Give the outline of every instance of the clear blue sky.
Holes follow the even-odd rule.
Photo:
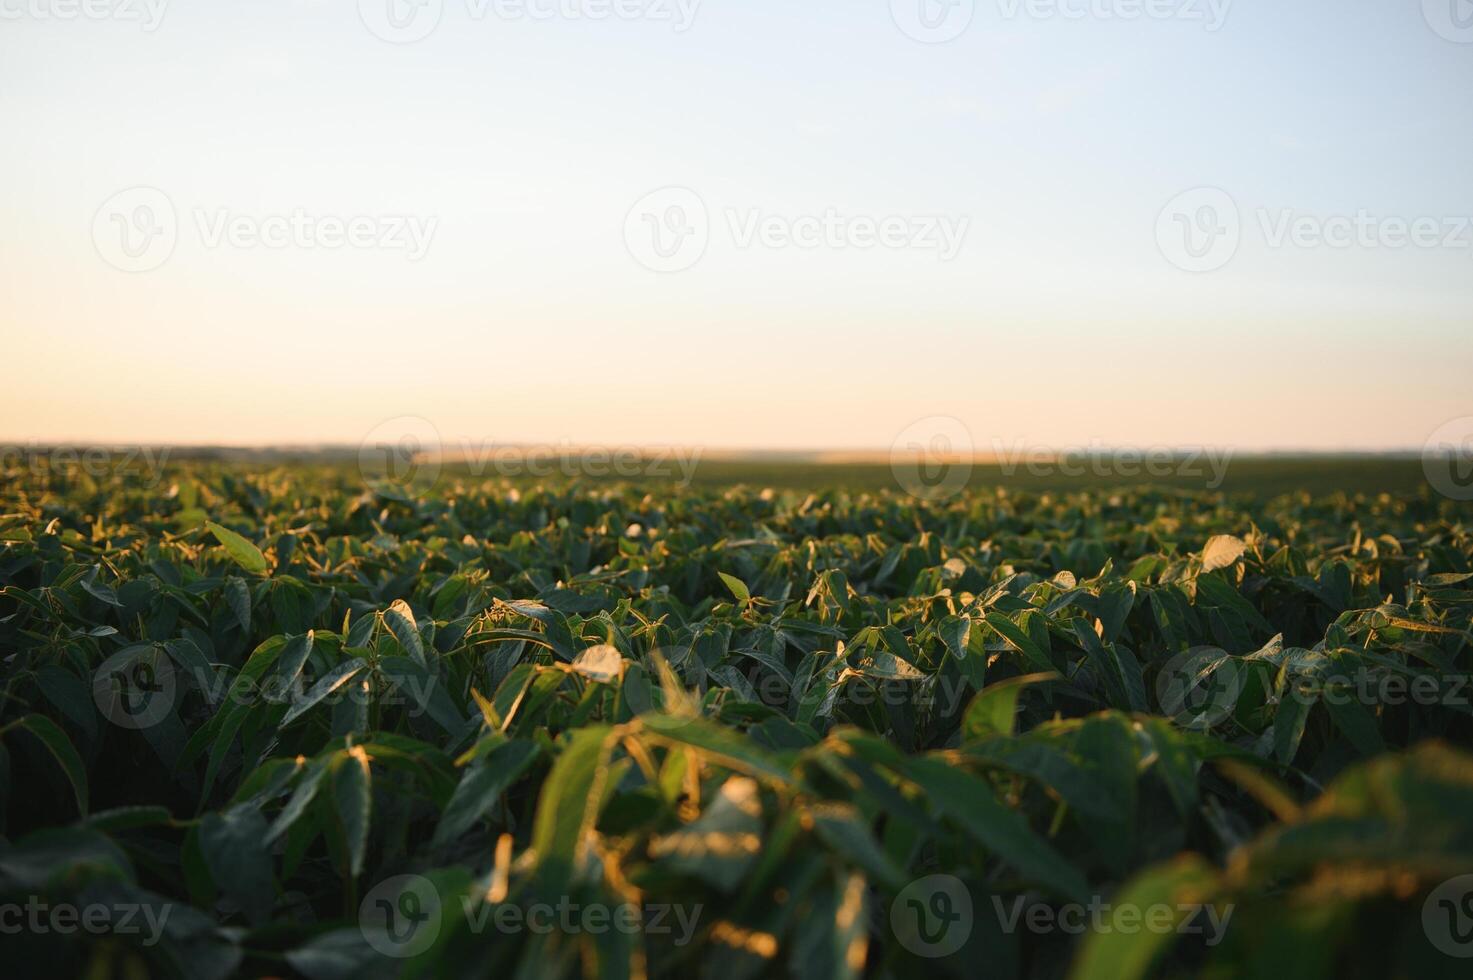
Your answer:
[[[116,19],[57,20],[54,0],[0,0],[0,220],[0,324],[11,370],[0,394],[0,438],[209,442],[356,441],[386,417],[429,417],[448,438],[787,447],[883,447],[919,417],[958,417],[981,443],[1229,445],[1248,448],[1416,447],[1446,419],[1473,413],[1473,230],[1456,247],[1272,246],[1259,215],[1435,217],[1453,233],[1473,211],[1473,45],[1440,36],[1418,0],[1238,0],[1215,32],[1198,20],[1006,15],[1012,0],[979,1],[970,27],[948,43],[922,44],[899,28],[889,0],[704,0],[684,32],[665,20],[478,17],[479,0],[444,0],[438,28],[416,43],[386,44],[367,27],[391,0],[236,0],[168,5],[155,31],[121,18],[146,10],[126,0]],[[213,242],[213,223],[240,217],[248,228],[299,211],[310,218],[434,219],[427,251]],[[933,216],[967,224],[960,249],[742,244],[742,223],[775,218],[781,235],[830,212],[847,223]],[[635,202],[668,185],[691,189],[709,214],[708,244],[692,266],[668,273],[646,268],[624,233]],[[1242,221],[1233,258],[1211,272],[1184,272],[1158,242],[1158,218],[1183,191],[1205,186],[1226,190]],[[138,185],[162,191],[175,212],[177,244],[156,269],[121,272],[109,251],[107,201]],[[1132,0],[1088,0],[1117,13]],[[586,11],[601,0],[555,0]]]

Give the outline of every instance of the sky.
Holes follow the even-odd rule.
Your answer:
[[[1448,421],[1473,415],[1473,5],[1465,0],[433,0],[0,0],[0,342],[5,352],[0,440],[201,444],[357,443],[395,419],[426,420],[445,441],[879,450],[937,417],[978,446],[1232,446],[1241,449],[1416,449]]]

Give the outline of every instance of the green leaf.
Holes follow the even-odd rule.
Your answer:
[[[1023,816],[998,801],[990,785],[936,756],[908,759],[903,773],[921,787],[932,804],[996,856],[1039,885],[1046,887],[1063,897],[1082,903],[1089,901],[1088,885],[1083,875],[1046,842],[1034,833]]]
[[[1386,751],[1386,745],[1375,718],[1367,707],[1355,698],[1354,693],[1343,690],[1329,694],[1321,699],[1336,727],[1363,756],[1375,756]]]
[[[230,557],[245,570],[254,574],[260,574],[266,572],[268,568],[267,560],[257,547],[239,534],[212,521],[206,521],[206,527],[226,550]]]
[[[887,651],[877,651],[871,655],[863,658],[857,668],[857,672],[865,676],[883,680],[908,681],[922,681],[926,675],[913,665],[900,657]]]
[[[1156,754],[1155,771],[1165,785],[1180,817],[1188,818],[1196,808],[1198,800],[1198,774],[1201,758],[1185,741],[1182,731],[1163,718],[1153,717],[1143,721],[1142,726],[1151,739]]]
[[[246,702],[235,703],[231,702],[222,711],[223,718],[219,726],[212,746],[200,799],[201,807],[207,803],[212,788],[226,756],[243,724],[256,707]]]
[[[327,761],[315,760],[307,764],[290,798],[268,830],[266,836],[267,842],[273,842],[289,829],[301,818],[317,795],[320,786],[327,771]]]
[[[422,663],[407,657],[386,656],[379,659],[377,666],[380,673],[393,681],[396,691],[407,691],[420,711],[426,714],[450,735],[458,735],[466,725],[466,720],[445,688],[445,684]]]
[[[1298,752],[1314,702],[1306,693],[1293,689],[1294,681],[1290,680],[1290,688],[1282,697],[1274,717],[1273,732],[1275,757],[1283,765],[1291,764]]]
[[[234,576],[229,576],[225,582],[224,591],[227,602],[243,633],[249,634],[251,624],[252,602],[249,587],[246,582]]]
[[[1169,908],[1171,917],[1171,928],[1137,930],[1109,929],[1088,931],[1070,973],[1071,980],[1093,980],[1106,977],[1112,980],[1142,980],[1151,975],[1151,968],[1166,947],[1176,940],[1178,928],[1192,912],[1194,906],[1212,901],[1217,885],[1216,873],[1203,861],[1192,854],[1151,869],[1138,876],[1114,897],[1111,904],[1118,908],[1148,909]]]
[[[295,683],[311,654],[315,638],[314,632],[310,630],[305,634],[289,640],[280,655],[279,672],[284,682],[284,688],[289,691],[295,689]]]
[[[1001,612],[995,611],[986,614],[985,622],[1021,652],[1027,660],[1037,671],[1055,673],[1055,667],[1047,653],[1034,642],[1027,633]]]
[[[571,880],[585,853],[587,835],[592,829],[602,803],[601,776],[607,772],[611,730],[608,726],[593,726],[574,731],[552,767],[539,796],[533,820],[532,845],[547,887],[559,891]]]
[[[502,744],[466,771],[445,809],[436,828],[432,843],[442,845],[457,839],[479,820],[489,813],[509,787],[523,775],[541,753],[541,747],[533,741],[515,740]]]
[[[1049,672],[1014,677],[988,686],[974,698],[964,714],[963,731],[965,740],[976,740],[995,735],[1011,735],[1014,729],[1017,703],[1022,691],[1029,686],[1063,679],[1057,673]]]
[[[111,834],[144,827],[167,826],[174,822],[167,807],[154,805],[137,805],[114,808],[94,813],[79,822],[79,826],[90,828]]]
[[[84,745],[96,738],[98,713],[93,694],[86,683],[72,671],[55,664],[46,664],[36,670],[36,683],[49,702],[59,710],[70,724],[82,731]]]
[[[272,873],[273,862],[265,847],[267,823],[255,807],[247,804],[230,808],[222,813],[207,813],[198,825],[197,835],[198,845],[217,888],[232,898],[255,923],[268,920],[275,900],[275,886]]]
[[[69,881],[74,883],[97,875],[126,881],[134,879],[134,870],[125,852],[106,835],[92,828],[65,827],[39,830],[22,838],[0,853],[0,879],[6,880],[8,886],[29,889],[50,889]]]
[[[11,730],[24,731],[39,740],[56,761],[70,784],[77,803],[80,815],[86,816],[88,811],[88,782],[85,768],[79,755],[69,739],[56,724],[44,716],[31,714],[24,716],[0,729],[0,735]]]
[[[965,660],[968,655],[968,644],[970,636],[971,624],[970,618],[965,616],[947,616],[938,626],[938,633],[950,655],[958,660]]]
[[[740,603],[748,605],[751,601],[751,594],[746,584],[740,579],[725,573],[719,572],[717,574],[733,595]]]
[[[815,833],[835,852],[867,872],[872,879],[889,889],[898,890],[906,883],[906,874],[880,846],[858,809],[846,804],[822,804],[811,810]]]
[[[371,774],[368,756],[364,748],[357,746],[334,754],[328,768],[335,825],[344,846],[347,870],[354,879],[362,874],[366,855],[372,807]]]
[[[329,695],[368,668],[368,664],[364,661],[353,658],[339,664],[316,682],[299,701],[295,702],[280,723],[279,727],[286,727]]]
[[[758,748],[747,738],[735,731],[700,718],[650,714],[640,718],[648,733],[662,739],[690,746],[704,752],[725,766],[754,775],[760,775],[781,783],[788,783],[792,777],[791,771],[772,756]]]
[[[852,872],[833,882],[827,882],[819,889],[803,919],[803,927],[794,938],[788,964],[788,976],[818,980],[853,980],[861,976],[866,960],[870,917],[868,891],[864,877]]]
[[[757,783],[749,777],[734,776],[727,779],[699,819],[671,833],[656,837],[650,844],[650,854],[662,869],[702,879],[723,892],[733,891],[759,856],[762,830],[762,807]]]
[[[409,606],[401,600],[396,600],[383,614],[384,620],[401,647],[410,658],[423,666],[427,663],[426,654],[414,615]]]

